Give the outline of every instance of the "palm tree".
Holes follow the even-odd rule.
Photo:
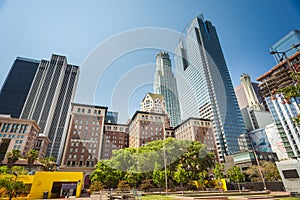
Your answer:
[[[36,161],[39,155],[39,151],[35,150],[31,150],[27,153],[26,157],[28,162],[28,171],[30,172],[33,165],[35,161],[35,159]]]
[[[21,154],[20,150],[16,149],[11,150],[13,151],[7,153],[7,164],[8,168],[12,168],[17,161],[18,161],[21,156]]]
[[[45,159],[41,159],[40,161],[43,165],[43,170],[46,171],[55,171],[56,169],[56,158],[54,157],[46,157]]]

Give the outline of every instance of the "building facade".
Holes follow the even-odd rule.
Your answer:
[[[1,89],[0,94],[0,114],[9,114],[13,118],[19,118],[26,100],[28,94],[36,72],[39,64],[39,61],[29,59],[25,58],[17,57],[12,66]]]
[[[82,104],[72,103],[72,108],[67,137],[63,155],[62,164],[64,168],[73,168],[90,169],[94,169],[95,165],[98,163],[101,158],[102,152],[104,122],[107,110],[107,107],[88,105]]]
[[[210,120],[197,118],[189,118],[180,124],[179,126],[175,127],[175,137],[176,139],[198,141],[206,145],[208,151],[214,151],[215,153],[215,141],[213,132],[212,127],[212,123]]]
[[[267,125],[265,129],[266,135],[270,144],[272,151],[273,152],[277,154],[278,160],[283,160],[288,159],[288,155],[283,143],[282,139],[280,136],[279,131],[275,123],[273,123],[268,125]]]
[[[109,159],[112,157],[114,149],[115,150],[117,150],[129,147],[129,132],[128,125],[124,124],[117,124],[105,123],[104,126],[104,132],[103,141],[102,154],[101,159]]]
[[[164,96],[160,94],[147,93],[143,100],[142,101],[140,107],[140,111],[156,113],[165,114],[167,114],[166,110],[166,106]]]
[[[150,142],[158,140],[163,140],[166,136],[165,137],[166,128],[167,128],[166,124],[168,120],[168,116],[165,114],[140,111],[136,111],[129,123],[129,146],[132,147],[140,147]]]
[[[241,112],[245,126],[247,131],[252,131],[256,129],[263,128],[267,125],[272,124],[274,121],[270,112],[264,111],[259,111],[252,109],[254,108],[247,107],[243,109],[242,108]]]
[[[216,30],[210,21],[204,20],[203,16],[198,16],[188,25],[184,33],[187,37],[182,37],[175,51],[175,63],[177,75],[176,74],[182,121],[191,117],[204,118],[212,120],[212,125],[215,137],[218,157],[219,162],[223,162],[225,156],[239,151],[238,139],[239,135],[245,133],[246,131],[233,88],[231,80],[218,37]]]
[[[118,122],[118,112],[108,111],[106,113],[105,119],[105,123],[110,123],[117,124]]]
[[[34,120],[21,119],[15,118],[11,118],[10,115],[0,115],[0,140],[7,140],[9,143],[7,147],[6,152],[10,152],[14,149],[16,149],[20,150],[21,154],[25,157],[26,153],[33,149],[40,130],[40,128]]]
[[[243,75],[242,73],[240,80],[241,80],[241,84],[238,86],[234,88],[234,89],[238,103],[240,110],[241,110],[248,107],[252,108],[254,110],[262,111],[267,110],[263,105],[263,99],[259,92],[259,90],[258,83],[251,82],[250,76],[249,75],[244,73]]]
[[[62,154],[67,132],[67,127],[69,119],[69,114],[71,107],[71,103],[73,100],[79,74],[79,67],[77,66],[68,64],[66,56],[52,55],[50,61],[45,60],[41,60],[34,78],[28,95],[21,114],[21,119],[34,119],[41,128],[41,132],[49,138],[50,142],[47,151],[47,156],[52,156],[57,158],[58,165],[61,161]]]
[[[170,58],[168,53],[163,51],[159,53],[158,53],[156,57],[156,71],[154,77],[154,93],[159,94],[164,96],[166,107],[166,112],[169,114],[171,126],[175,127],[176,126],[180,123],[181,119],[180,114],[180,110],[178,98],[177,85],[176,80],[172,71],[172,67]]]
[[[275,66],[270,70],[256,79],[261,82],[259,85],[262,96],[264,96],[270,111],[277,127],[281,138],[288,155],[291,158],[300,158],[300,128],[294,123],[293,118],[298,116],[300,112],[299,107],[300,97],[293,97],[289,99],[285,99],[282,94],[276,92],[278,89],[293,85],[295,83],[291,76],[293,71],[291,67],[298,71],[299,70],[300,56],[300,52],[297,52],[286,60],[280,63]]]

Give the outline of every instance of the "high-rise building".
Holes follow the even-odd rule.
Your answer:
[[[163,52],[158,53],[156,57],[156,70],[154,78],[154,93],[163,95],[165,100],[166,108],[167,113],[169,114],[171,126],[175,127],[179,124],[181,119],[180,115],[180,111],[178,97],[177,87],[176,80],[172,71],[172,68],[171,61],[167,52],[161,51]]]
[[[17,57],[4,83],[0,92],[0,114],[7,114],[11,115],[11,117],[15,118],[19,118],[21,113],[29,91],[36,72],[39,65],[39,61],[29,59],[25,58]]]
[[[77,66],[68,64],[66,56],[52,55],[50,62],[46,60],[41,60],[36,73],[28,95],[21,114],[21,118],[26,119],[32,119],[36,121],[41,128],[41,132],[45,134],[50,140],[47,152],[47,156],[52,156],[57,158],[57,163],[60,163],[66,137],[69,114],[71,107],[71,103],[73,100],[79,74],[79,67]]]
[[[177,75],[176,76],[182,121],[192,117],[204,118],[212,120],[212,125],[215,137],[218,157],[219,161],[223,162],[225,156],[239,151],[238,138],[240,135],[246,132],[241,114],[238,105],[230,77],[221,47],[216,30],[210,21],[204,20],[203,16],[199,15],[187,27],[184,33],[186,35],[182,37],[175,51],[175,63]]]
[[[277,127],[284,146],[289,157],[292,158],[300,158],[300,136],[299,134],[300,130],[299,126],[294,123],[293,118],[297,117],[300,113],[299,105],[300,97],[292,97],[286,100],[283,95],[279,93],[276,93],[276,90],[289,86],[294,85],[295,81],[291,77],[292,73],[291,64],[295,70],[299,72],[300,66],[300,51],[291,56],[287,59],[280,63],[275,66],[270,70],[256,79],[256,80],[261,82],[259,85],[261,94],[265,99]]]
[[[252,83],[249,75],[244,73],[243,75],[242,73],[240,80],[241,80],[241,84],[238,86],[234,88],[239,107],[241,110],[247,107],[251,108],[255,110],[260,111],[266,110],[264,106],[263,105],[263,99],[259,93],[259,90],[258,83]]]
[[[300,44],[300,30],[293,30],[291,31],[279,40],[269,49],[272,51],[281,52],[285,52],[286,56],[289,57],[296,53],[296,52],[300,50],[300,47],[296,48],[293,48],[294,45]],[[274,58],[277,63],[279,63],[283,60],[287,58],[283,57],[283,54],[274,54]]]

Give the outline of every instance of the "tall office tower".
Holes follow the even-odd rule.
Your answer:
[[[219,162],[223,162],[225,156],[239,151],[238,138],[240,135],[246,132],[241,114],[238,105],[230,77],[223,54],[215,28],[210,21],[206,21],[201,14],[193,20],[186,29],[186,37],[182,37],[175,51],[175,63],[178,76],[176,74],[182,121],[190,117],[198,117],[212,120],[212,124],[216,142],[218,158]]]
[[[300,30],[292,30],[282,38],[275,43],[270,49],[271,51],[282,52],[286,52],[286,57],[289,57],[296,53],[296,52],[300,50],[300,47],[296,48],[293,48],[294,45],[300,44]],[[274,58],[277,63],[279,63],[283,60],[287,58],[283,57],[282,58],[283,54],[274,54]]]
[[[71,107],[71,103],[73,100],[76,88],[79,72],[79,67],[67,63],[67,59],[65,56],[53,55],[52,56],[50,61],[45,60],[41,60],[22,111],[21,118],[26,119],[32,119],[36,121],[41,128],[42,132],[50,139],[50,142],[47,151],[47,156],[53,156],[57,158],[57,163],[60,163],[64,145],[66,137],[69,114]]]
[[[289,99],[285,99],[283,95],[279,93],[273,92],[279,89],[289,86],[294,85],[294,81],[291,77],[292,71],[291,66],[293,66],[294,70],[299,71],[300,67],[300,52],[297,52],[286,60],[280,63],[275,66],[270,70],[256,79],[256,80],[260,82],[259,86],[261,94],[265,99],[279,132],[281,138],[288,155],[291,158],[300,158],[300,128],[294,123],[293,118],[297,117],[300,113],[299,105],[300,97],[292,97]]]
[[[23,58],[17,57],[4,83],[0,92],[0,114],[10,114],[14,118],[19,118],[25,102],[33,80],[39,64],[39,61]]]
[[[258,83],[255,83],[251,82],[251,79],[249,75],[244,73],[243,75],[242,73],[240,80],[241,80],[241,84],[238,86],[234,88],[238,103],[239,107],[241,110],[247,107],[259,111],[264,111],[265,109],[266,108],[262,105],[263,103],[263,99],[259,93],[259,90]]]
[[[235,92],[239,106],[241,110],[241,112],[245,126],[247,131],[252,131],[259,128],[264,128],[265,126],[270,124],[274,122],[273,120],[270,112],[264,111],[266,110],[262,102],[264,102],[262,97],[259,93],[258,83],[252,83],[249,75],[244,73],[245,74],[242,74],[240,79],[242,84],[236,87],[235,88]]]
[[[166,108],[166,110],[170,117],[170,120],[171,126],[175,127],[176,126],[180,123],[181,119],[180,114],[180,109],[179,105],[177,87],[176,80],[172,71],[171,61],[167,52],[161,51],[163,52],[158,53],[156,57],[156,70],[154,78],[154,93],[163,95],[165,100]]]

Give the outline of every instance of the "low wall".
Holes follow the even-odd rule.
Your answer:
[[[252,191],[263,191],[264,189],[264,187],[263,182],[243,182],[245,183],[240,183],[240,187],[241,189],[243,188]],[[265,182],[266,184],[267,190],[274,191],[285,191],[285,190],[284,186],[282,182]],[[234,183],[227,183],[227,189],[230,190],[238,190],[238,184]]]

